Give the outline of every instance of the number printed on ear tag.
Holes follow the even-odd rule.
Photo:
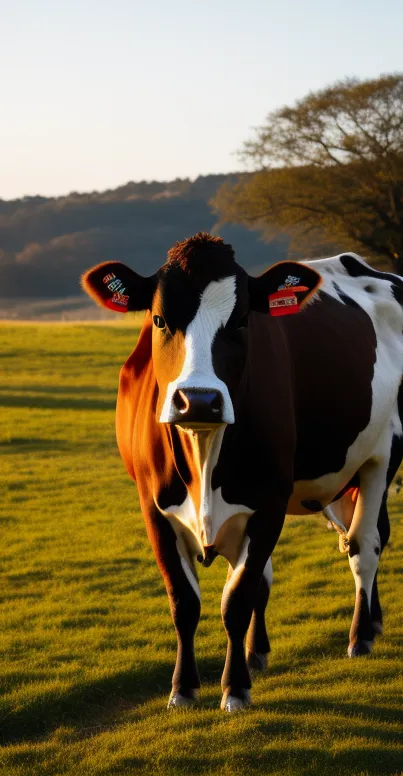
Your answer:
[[[269,295],[268,299],[269,301],[269,311],[271,316],[275,317],[299,313],[300,307],[297,297],[292,288],[288,288],[277,291]]]
[[[128,312],[129,295],[125,294],[126,289],[122,281],[113,273],[109,273],[103,277],[103,283],[107,286],[108,290],[113,294],[111,298],[106,300],[106,306],[110,309],[117,312]]]

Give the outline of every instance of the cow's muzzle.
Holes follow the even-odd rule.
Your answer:
[[[182,388],[176,390],[173,397],[173,404],[174,410],[171,422],[185,426],[190,426],[196,424],[205,424],[210,426],[223,423],[223,396],[219,391],[215,390],[192,388]]]

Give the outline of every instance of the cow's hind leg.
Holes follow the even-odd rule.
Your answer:
[[[351,525],[348,532],[349,546],[349,563],[354,577],[356,589],[356,598],[354,614],[350,632],[350,641],[348,651],[350,658],[370,653],[375,633],[370,609],[372,600],[373,587],[378,565],[381,545],[377,524],[385,489],[387,478],[388,459],[385,451],[384,455],[368,462],[360,469],[360,490]]]
[[[387,505],[387,499],[388,489],[397,473],[403,457],[403,436],[395,434],[392,439],[392,442],[387,477],[386,489],[383,495],[378,521],[378,530],[380,538],[380,548],[382,553],[389,539],[390,533],[390,526]],[[371,607],[371,614],[374,630],[378,634],[382,633],[383,628],[382,619],[382,612],[379,599],[376,573],[372,592]],[[400,420],[402,421],[403,410],[402,405],[402,387],[399,392],[399,412]]]
[[[246,644],[246,649],[247,665],[250,670],[259,671],[264,670],[267,666],[267,656],[270,651],[270,644],[267,633],[265,619],[265,612],[270,594],[273,577],[271,557],[266,566],[261,580],[258,589],[250,625],[247,633]]]

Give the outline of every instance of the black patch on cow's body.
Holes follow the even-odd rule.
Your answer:
[[[340,299],[344,304],[352,306],[361,309],[357,302],[354,300],[342,290],[338,284],[334,281],[333,280],[333,285]]]
[[[386,280],[391,282],[402,288],[403,288],[403,279],[398,275],[390,273],[378,271],[365,264],[363,264],[354,257],[348,254],[344,254],[339,257],[340,262],[351,277],[372,277],[381,280]]]
[[[372,383],[376,358],[377,339],[372,321],[368,314],[358,305],[345,304],[322,291],[318,293],[320,301],[310,305],[298,316],[283,317],[281,326],[284,330],[289,350],[292,354],[294,376],[293,381],[297,389],[294,396],[297,431],[297,444],[294,462],[294,480],[314,480],[331,472],[340,472],[344,467],[348,450],[370,421],[372,405]],[[348,484],[340,482],[340,489]]]
[[[305,500],[301,501],[301,503],[304,508],[310,511],[310,513],[314,513],[323,511],[323,507],[321,503],[319,501],[313,500]]]
[[[349,539],[349,549],[348,553],[350,557],[351,558],[358,554],[359,554],[360,550],[357,540],[353,537]]]
[[[161,296],[162,308],[161,312],[167,324],[170,333],[174,334],[178,329],[184,332],[196,315],[200,302],[200,297],[203,290],[198,285],[191,282],[188,277],[177,265],[160,271],[159,280],[159,289]]]
[[[393,283],[391,289],[392,287],[392,292],[396,300],[399,304],[403,306],[403,286],[398,285],[395,283]]]

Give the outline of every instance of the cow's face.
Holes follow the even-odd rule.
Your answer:
[[[159,389],[157,415],[159,422],[180,424],[187,427],[201,424],[210,426],[234,422],[233,399],[244,371],[247,349],[248,281],[246,273],[236,265],[231,255],[227,257],[224,251],[224,258],[212,267],[207,259],[207,266],[189,262],[183,266],[175,262],[168,262],[158,274],[158,284],[152,301],[153,339],[152,349],[154,370]]]
[[[84,276],[83,287],[99,302],[113,310],[150,309],[153,323],[152,342],[153,365],[159,391],[156,415],[159,422],[191,428],[205,428],[234,423],[234,400],[245,370],[248,345],[248,316],[251,309],[269,314],[271,294],[275,297],[290,277],[297,280],[294,299],[300,304],[321,281],[316,272],[300,264],[285,262],[271,268],[259,278],[252,278],[235,262],[232,248],[219,239],[201,233],[181,243],[177,243],[168,253],[168,260],[152,278],[142,278],[121,263],[108,263],[92,269]],[[283,309],[275,298],[273,312]]]

